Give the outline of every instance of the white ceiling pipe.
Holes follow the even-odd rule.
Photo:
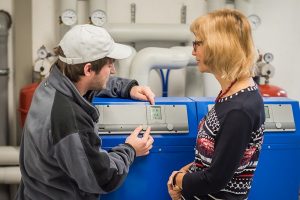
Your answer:
[[[209,12],[220,9],[226,7],[226,0],[208,0],[207,2],[207,6],[208,12]]]
[[[104,26],[112,36],[117,42],[129,42],[152,41],[168,41],[187,42],[191,41],[193,35],[189,32],[189,25],[185,24],[107,24]]]
[[[21,179],[21,175],[20,168],[17,166],[12,166],[8,167],[0,167],[0,184],[19,184]]]
[[[130,68],[133,60],[137,53],[135,49],[133,47],[129,46],[130,47],[131,47],[132,52],[131,56],[125,59],[118,60],[116,64],[117,70],[117,75],[120,77],[125,78],[129,78],[130,72]]]
[[[196,62],[195,56],[192,55],[193,47],[191,46],[173,46],[175,47],[171,47],[171,49],[175,49],[176,50],[184,52],[182,53],[187,53],[185,54],[189,57],[188,66],[196,66],[197,64],[197,60]]]
[[[149,48],[145,48],[138,52],[133,61],[130,73],[130,78],[132,79],[136,79],[139,83],[141,85],[149,85],[149,79],[150,71],[153,69],[164,69],[168,68],[175,69],[186,67],[189,61],[189,58],[186,53],[183,52],[175,49],[166,48],[148,47]]]
[[[64,11],[68,10],[72,10],[76,12],[77,14],[77,0],[60,0],[58,4],[60,9],[58,14],[59,14],[60,17]],[[60,38],[62,38],[65,33],[72,27],[70,26],[66,26],[68,25],[61,24],[60,27]]]
[[[94,11],[98,9],[99,9],[106,12],[107,8],[107,1],[105,0],[89,0],[89,14],[90,14]]]
[[[71,9],[75,11],[77,10],[77,0],[61,0],[59,1],[60,3],[60,11],[59,15],[60,14],[64,11],[68,9]]]
[[[192,55],[193,47],[191,46],[178,46],[170,48],[172,49],[176,49],[181,51],[185,53],[189,58],[189,60],[186,71],[185,83],[185,96],[202,96],[204,95],[203,74],[199,72],[197,65],[197,61],[195,57],[195,56]]]
[[[247,16],[252,15],[250,14],[254,14],[253,11],[253,4],[252,0],[235,0],[235,8],[243,13]]]
[[[89,23],[89,19],[88,6],[88,1],[84,0],[78,0],[77,5],[77,23],[80,24],[85,24]]]
[[[19,147],[9,146],[0,146],[0,165],[18,165],[19,163]]]

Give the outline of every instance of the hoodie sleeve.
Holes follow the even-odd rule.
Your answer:
[[[111,97],[126,98],[130,98],[130,91],[132,87],[138,85],[138,82],[135,80],[128,79],[117,77],[111,76],[107,84],[105,89],[98,91],[89,91],[84,97],[90,101],[92,100],[92,98],[96,96],[101,97]]]
[[[135,157],[135,152],[133,148],[125,144],[121,144],[113,148],[108,152],[101,148],[101,140],[97,134],[95,133],[94,124],[90,116],[81,109],[77,104],[67,101],[65,97],[58,92],[51,115],[51,132],[53,144],[52,155],[60,169],[59,171],[63,171],[70,180],[74,181],[81,191],[93,194],[101,194],[109,192],[119,187],[123,182],[128,174],[129,168]]]

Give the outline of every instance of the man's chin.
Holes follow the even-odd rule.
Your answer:
[[[107,88],[106,84],[102,86],[101,89],[106,89]]]

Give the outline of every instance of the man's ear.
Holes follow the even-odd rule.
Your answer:
[[[91,76],[93,71],[92,68],[92,67],[91,63],[87,63],[86,65],[85,63],[84,70],[84,75],[87,76]]]

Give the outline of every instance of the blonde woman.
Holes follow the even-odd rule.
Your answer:
[[[191,25],[190,30],[195,34],[194,48],[192,53],[196,59],[200,73],[212,73],[220,85],[221,90],[215,101],[215,105],[199,123],[198,132],[195,150],[195,160],[171,174],[167,185],[170,195],[173,200],[180,199],[199,199],[203,200],[210,199],[247,199],[258,160],[261,149],[263,138],[263,126],[265,118],[263,102],[262,98],[255,83],[252,78],[254,74],[254,65],[256,58],[256,50],[254,46],[249,23],[246,17],[241,13],[235,10],[226,9],[222,9],[197,18]]]

